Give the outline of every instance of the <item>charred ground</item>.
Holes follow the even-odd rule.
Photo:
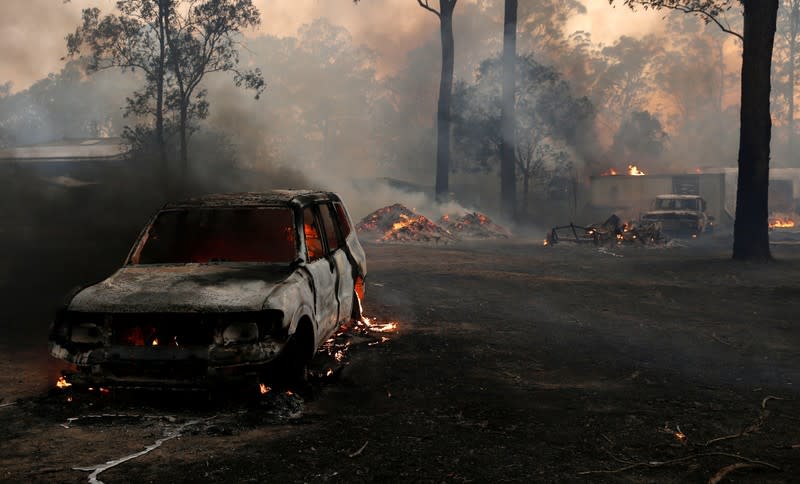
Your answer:
[[[166,436],[182,434],[152,452],[100,474],[104,482],[351,481],[613,481],[704,482],[724,467],[748,459],[770,464],[737,469],[730,478],[788,483],[798,473],[800,356],[794,315],[800,314],[800,251],[792,247],[776,247],[779,262],[764,267],[732,263],[726,245],[601,250],[585,247],[540,247],[540,240],[468,243],[444,248],[401,245],[366,245],[370,266],[366,306],[370,316],[399,322],[399,331],[382,344],[369,345],[378,338],[353,340],[347,367],[314,382],[313,397],[304,400],[277,390],[262,399],[196,405],[194,397],[92,398],[67,402],[62,394],[47,392],[55,372],[43,347],[48,301],[72,282],[51,264],[65,254],[49,253],[34,269],[42,281],[14,288],[14,278],[5,279],[4,287],[28,298],[8,302],[19,325],[3,354],[3,403],[18,402],[0,408],[0,466],[3,480],[85,482],[89,473],[72,468],[92,466],[139,451]],[[69,279],[110,271],[119,260],[111,249],[91,266],[68,265]],[[614,470],[640,464],[621,472],[588,474],[581,472]],[[41,304],[31,306],[30,294],[39,294]],[[323,367],[329,362],[323,354],[315,362]]]

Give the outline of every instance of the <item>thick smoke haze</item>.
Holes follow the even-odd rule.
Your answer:
[[[352,201],[359,216],[391,201],[433,207],[426,198],[433,184],[436,103],[441,59],[437,18],[410,0],[316,1],[254,0],[261,11],[262,26],[244,35],[242,55],[245,65],[262,69],[268,88],[258,102],[248,92],[235,88],[227,75],[210,76],[203,85],[209,92],[210,114],[194,135],[193,170],[198,177],[218,182],[233,164],[248,172],[265,174],[271,186],[314,186],[338,190]],[[608,168],[636,164],[649,173],[693,172],[698,169],[735,166],[738,135],[739,72],[742,46],[731,36],[688,15],[631,11],[623,6],[611,7],[606,0],[534,0],[520,3],[517,51],[552,69],[574,98],[586,98],[594,113],[594,124],[563,147],[568,165],[544,167],[554,176],[574,176],[579,185]],[[64,69],[64,36],[77,26],[81,8],[97,6],[105,13],[113,13],[115,0],[35,0],[3,6],[0,37],[11,47],[3,50],[0,77],[0,106],[5,113],[0,126],[15,136],[5,143],[40,142],[48,138],[94,134],[119,135],[123,125],[137,121],[120,117],[124,100],[141,80],[135,74],[112,72],[83,77]],[[455,78],[466,87],[476,82],[480,64],[498,55],[502,46],[502,0],[462,0],[455,11]],[[469,208],[495,209],[499,182],[492,160],[475,160],[454,144],[452,185],[458,201]],[[795,165],[788,152],[784,103],[775,102],[774,166]],[[214,186],[227,189],[250,188],[239,175]],[[545,197],[551,180],[544,178],[533,189],[535,197]],[[38,122],[20,123],[32,111]],[[214,155],[206,147],[226,147]],[[390,180],[376,188],[375,179]]]
[[[255,0],[262,13],[262,24],[258,31],[247,33],[252,36],[258,35],[291,36],[302,26],[318,18],[325,18],[349,31],[357,43],[367,45],[378,53],[377,72],[381,76],[394,74],[406,63],[408,53],[434,39],[438,31],[436,17],[418,7],[415,0],[365,0],[356,5],[349,0]],[[32,83],[60,69],[63,64],[62,58],[66,51],[64,37],[78,25],[82,8],[97,7],[106,14],[112,11],[117,0],[35,0],[3,2],[0,18],[0,34],[4,47],[0,53],[0,84],[11,80],[15,91],[27,88]],[[626,9],[609,6],[607,0],[586,0],[586,15],[576,16],[569,21],[569,31],[582,30],[592,32],[595,41],[609,42],[621,35],[640,35],[664,28],[657,14],[633,14]],[[485,10],[494,23],[502,21],[502,8],[482,0],[462,0],[456,12],[456,17],[465,17],[472,12],[472,7]],[[457,40],[469,37],[469,32],[457,31]]]

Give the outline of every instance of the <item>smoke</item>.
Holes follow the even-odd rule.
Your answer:
[[[303,2],[292,0],[256,0],[264,21],[258,30],[246,33],[241,53],[244,66],[262,68],[268,88],[260,100],[234,86],[229,76],[220,73],[207,79],[211,114],[192,138],[192,184],[194,192],[256,190],[280,187],[331,189],[341,194],[356,219],[380,207],[400,202],[436,220],[441,214],[480,210],[497,219],[499,180],[495,174],[452,173],[455,201],[440,205],[433,200],[436,104],[441,60],[438,19],[411,0],[335,0]],[[532,0],[520,3],[518,53],[532,53],[537,60],[559,72],[575,97],[588,96],[597,111],[596,136],[585,136],[572,150],[582,180],[610,166],[623,167],[635,159],[617,160],[610,150],[615,135],[633,112],[646,112],[663,126],[669,138],[660,154],[647,161],[649,172],[693,171],[698,166],[734,166],[738,137],[739,44],[689,16],[636,12],[608,6],[607,0]],[[34,294],[52,302],[71,285],[101,277],[117,267],[146,217],[165,200],[148,159],[136,160],[120,180],[103,187],[93,199],[46,187],[32,174],[7,176],[16,181],[20,191],[6,191],[5,212],[13,212],[15,231],[4,240],[6,254],[14,254],[18,261],[9,266],[19,289],[8,292],[5,319],[24,321],[26,304],[35,305]],[[125,99],[142,81],[134,74],[111,71],[86,77],[73,64],[65,69],[65,35],[77,27],[81,8],[95,6],[110,14],[116,0],[33,0],[6,3],[0,23],[4,46],[0,72],[0,86],[11,80],[9,92],[0,89],[0,143],[24,144],[69,136],[120,135],[123,126],[137,121],[121,117]],[[498,55],[502,46],[503,1],[499,0],[461,0],[455,10],[455,78],[470,81],[482,60]],[[533,214],[538,220],[564,215],[543,202]],[[52,313],[47,305],[39,304],[40,316]],[[465,161],[456,157],[453,164],[460,168]],[[775,143],[784,147],[782,134]]]

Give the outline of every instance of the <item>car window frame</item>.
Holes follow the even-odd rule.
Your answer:
[[[303,239],[305,247],[305,258],[308,263],[312,263],[322,259],[328,258],[329,254],[326,237],[321,236],[324,232],[321,228],[322,221],[318,210],[316,204],[310,204],[302,207],[301,214],[302,212],[303,228]],[[314,220],[322,247],[322,254],[319,258],[310,259],[308,242],[305,231],[305,210],[310,210],[313,216]]]
[[[317,209],[320,216],[320,220],[324,229],[325,221],[322,212],[322,208],[323,206],[327,208],[333,227],[332,228],[337,245],[335,249],[331,250],[330,245],[328,242],[328,233],[325,234],[325,243],[327,247],[327,253],[332,256],[336,251],[342,249],[346,243],[339,226],[338,216],[332,201],[327,201],[325,202],[321,202],[317,204]]]
[[[353,231],[353,226],[348,213],[343,203],[339,201],[333,201],[332,204],[336,217],[337,225],[340,233],[342,237],[342,241],[346,244],[347,239]],[[345,234],[341,226],[344,222],[347,226],[347,234]]]

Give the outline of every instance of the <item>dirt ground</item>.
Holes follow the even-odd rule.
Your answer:
[[[653,249],[639,248],[542,247],[539,239],[442,247],[366,246],[369,265],[366,311],[379,322],[397,321],[398,331],[351,338],[345,366],[321,353],[314,362],[321,374],[333,368],[333,376],[315,378],[304,398],[281,389],[244,401],[232,396],[208,402],[204,394],[75,395],[49,390],[59,366],[48,359],[43,341],[51,299],[73,279],[100,276],[118,262],[116,256],[88,270],[80,260],[65,261],[58,270],[77,274],[64,279],[44,277],[60,254],[40,264],[41,283],[21,287],[14,280],[14,264],[5,265],[3,286],[19,296],[37,291],[45,300],[36,306],[8,303],[0,373],[0,481],[87,482],[95,467],[161,445],[95,476],[105,482],[583,482],[706,482],[717,476],[728,482],[791,482],[800,479],[800,338],[800,246],[775,246],[778,262],[763,267],[731,262],[727,243]]]

